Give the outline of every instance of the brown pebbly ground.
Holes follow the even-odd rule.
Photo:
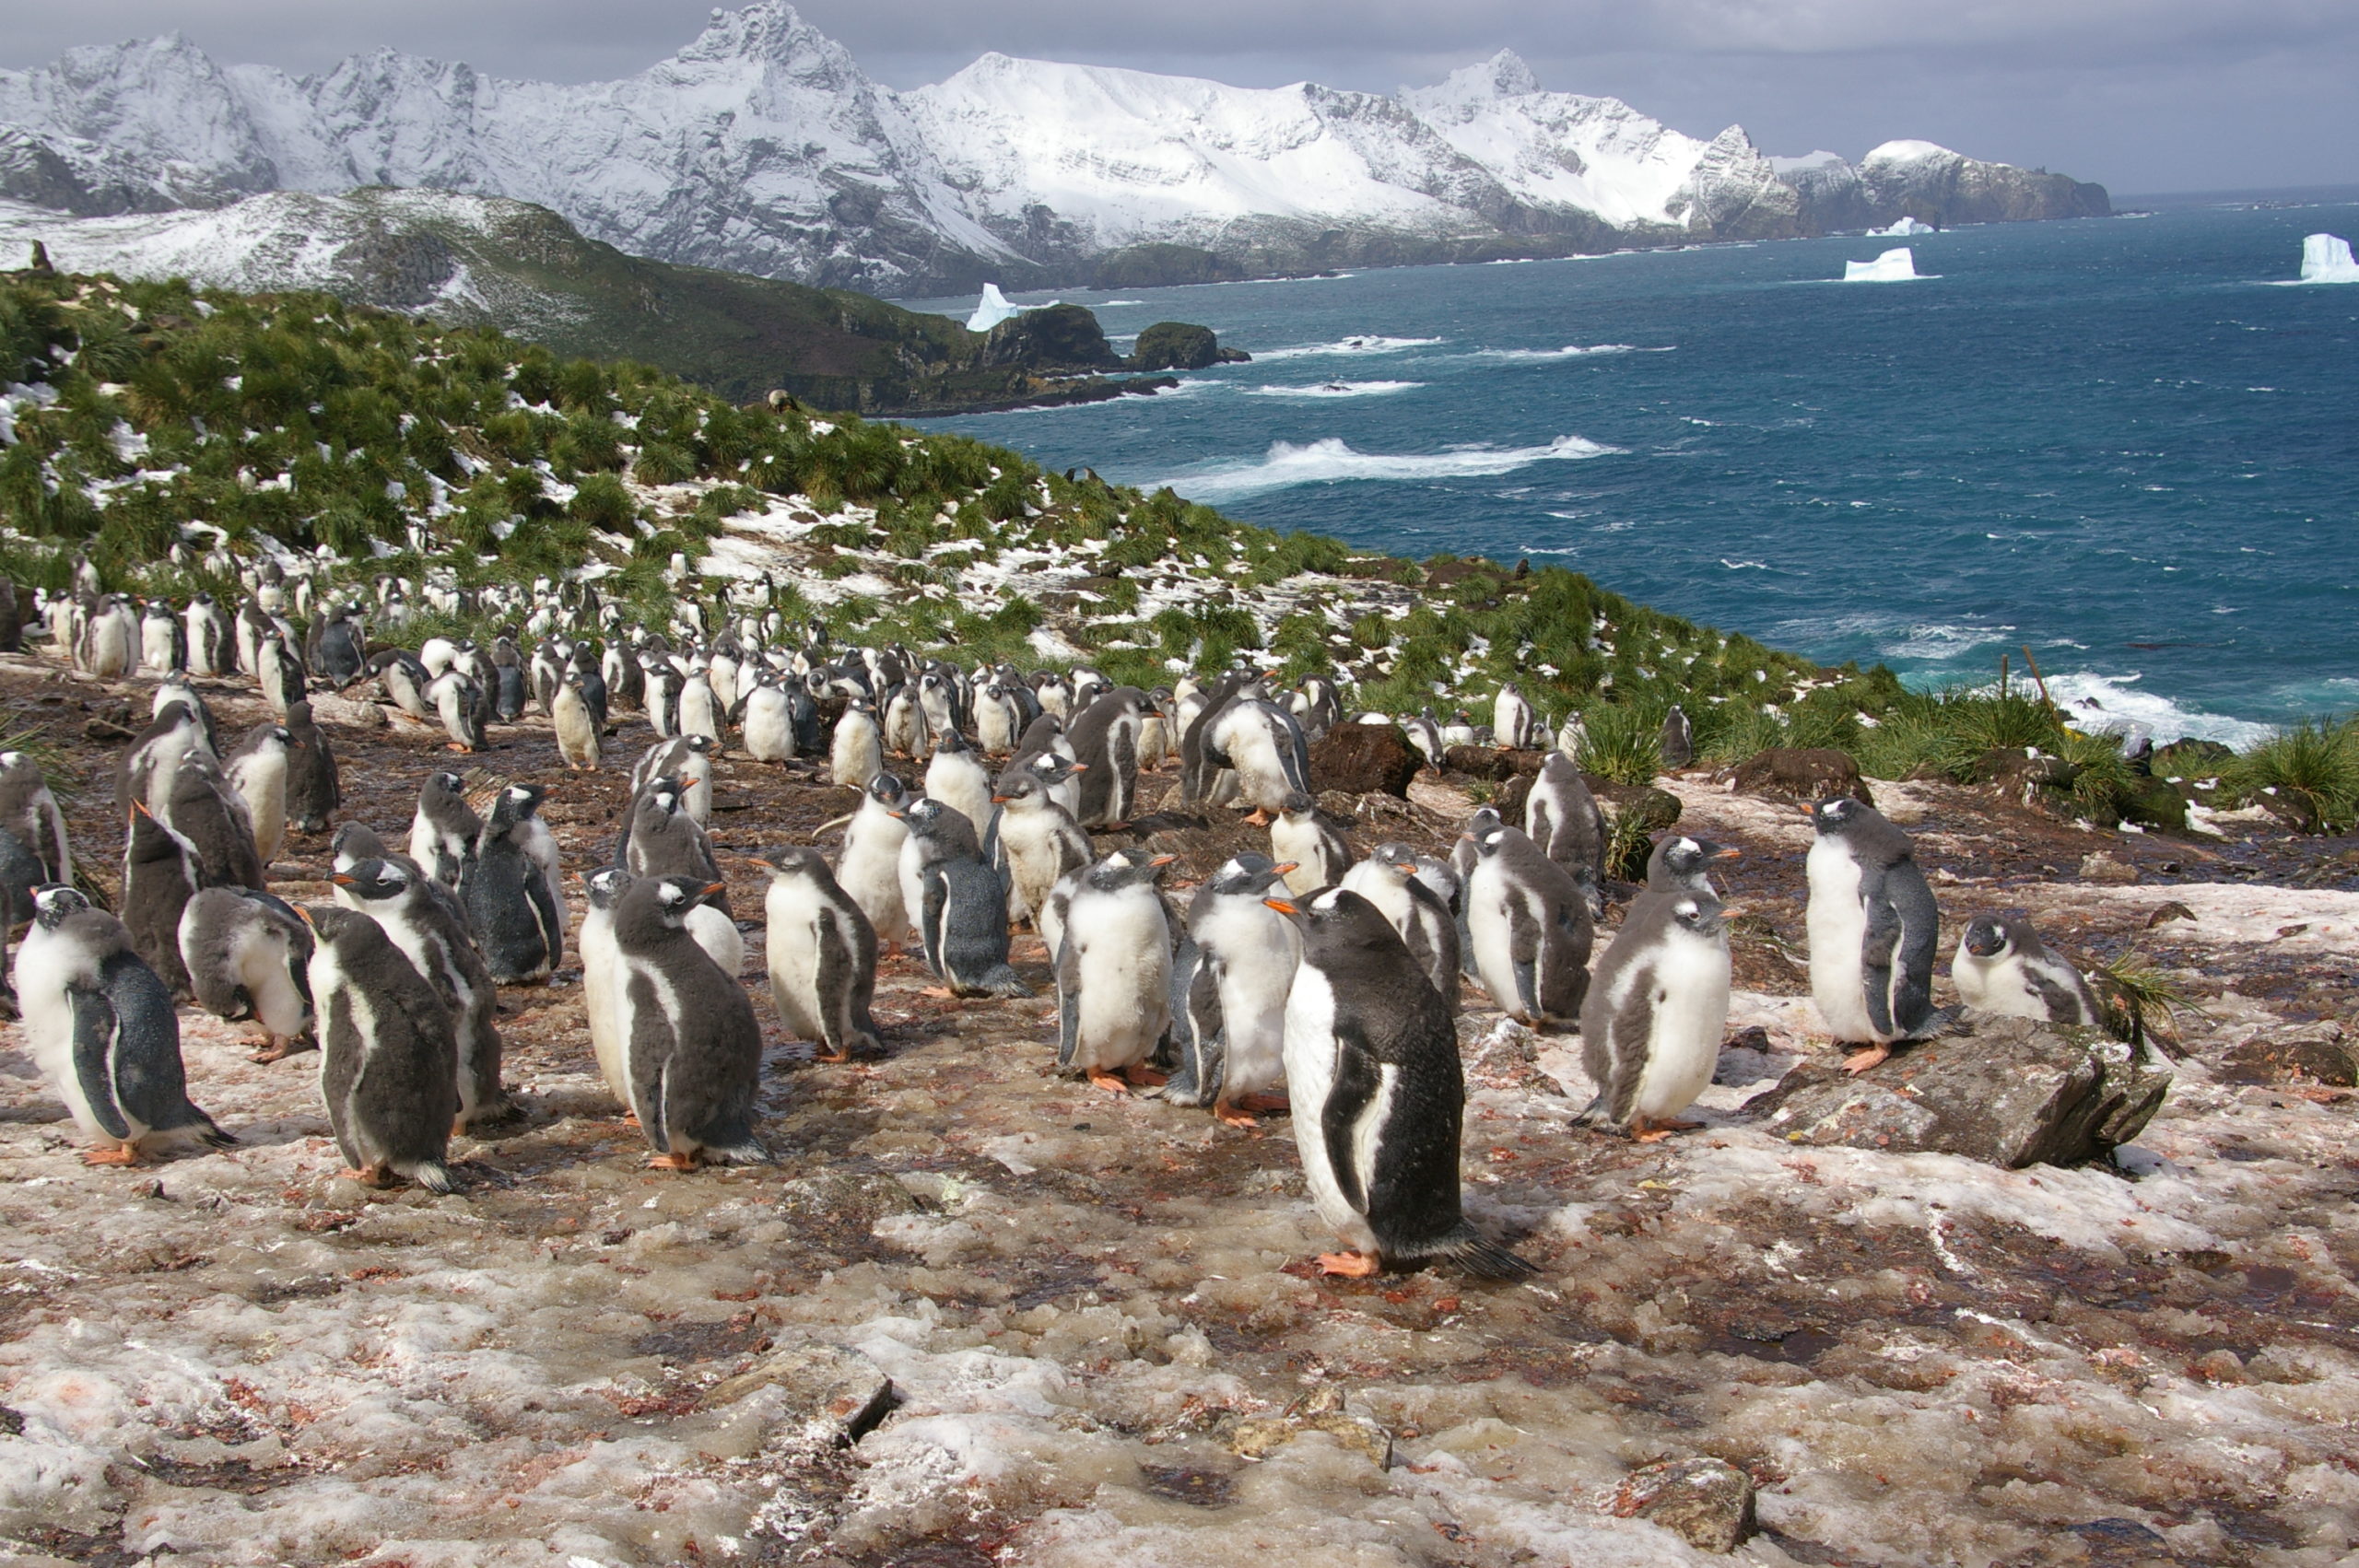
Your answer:
[[[1252,1131],[1055,1079],[1044,956],[1028,935],[1015,951],[1040,1000],[939,1003],[907,957],[885,966],[882,1058],[827,1067],[782,1039],[770,1050],[763,1129],[776,1169],[651,1173],[592,1064],[575,974],[504,998],[501,1024],[523,1121],[457,1145],[460,1193],[370,1192],[338,1178],[308,1057],[256,1066],[240,1028],[182,1014],[193,1092],[241,1146],[136,1171],[88,1170],[12,1024],[0,1049],[0,1562],[458,1563],[1206,1564],[1254,1554],[1303,1564],[1572,1565],[1693,1562],[1704,1553],[1607,1504],[1631,1469],[1661,1458],[1717,1456],[1754,1477],[1762,1528],[1737,1554],[1763,1563],[2334,1564],[2359,1550],[2359,1240],[2352,1093],[2309,1082],[2232,1082],[2228,1048],[2324,1019],[2352,1027],[2349,965],[2359,912],[2350,849],[2240,823],[2231,842],[2086,833],[1958,789],[1878,784],[1879,802],[1914,833],[1948,918],[2023,907],[2084,959],[2137,947],[2201,999],[2172,1102],[2116,1171],[1997,1171],[1962,1159],[1785,1146],[1731,1114],[1813,1045],[1801,956],[1802,817],[1694,775],[1672,782],[1689,827],[1745,848],[1727,883],[1760,917],[1740,943],[1735,1035],[1698,1133],[1645,1148],[1567,1127],[1588,1093],[1575,1041],[1530,1035],[1467,994],[1467,1204],[1543,1270],[1514,1288],[1437,1276],[1322,1281],[1303,1262],[1324,1247],[1283,1117]],[[110,745],[83,739],[88,720],[147,700],[30,659],[0,659],[0,705],[65,747],[73,837],[103,883],[120,875]],[[645,726],[628,715],[607,772],[568,775],[537,720],[458,766],[551,785],[548,817],[575,868],[603,860]],[[720,764],[713,835],[724,852],[808,840],[851,796],[733,756]],[[436,731],[335,729],[350,815],[403,836],[418,777],[450,759]],[[1446,844],[1467,797],[1424,780],[1406,807],[1368,801],[1357,839]],[[1234,825],[1154,817],[1141,825],[1191,881],[1259,836]],[[323,899],[324,838],[294,840],[276,871],[288,897]],[[2098,848],[2137,867],[2136,885],[2092,886],[2076,871]],[[207,693],[231,731],[263,716],[247,687]],[[758,871],[723,856],[740,912],[760,909]],[[757,930],[746,977],[767,1016]],[[895,1403],[853,1412],[889,1377]]]

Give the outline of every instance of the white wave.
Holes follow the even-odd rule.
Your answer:
[[[1333,437],[1305,444],[1274,442],[1262,458],[1208,467],[1164,480],[1191,497],[1208,501],[1238,498],[1305,485],[1370,481],[1408,481],[1500,475],[1541,462],[1586,460],[1623,451],[1567,434],[1543,446],[1504,449],[1476,445],[1435,454],[1363,453]]]
[[[1305,357],[1354,356],[1395,353],[1411,348],[1438,345],[1446,340],[1439,337],[1394,337],[1370,334],[1350,336],[1332,343],[1285,347],[1258,351],[1255,356],[1257,362]]]
[[[1295,399],[1335,399],[1388,395],[1419,388],[1426,383],[1397,380],[1371,380],[1367,381],[1332,381],[1306,386],[1289,386],[1267,384],[1250,390],[1250,395]]]
[[[1141,299],[1118,298],[1102,301],[1097,308],[1100,309],[1133,306],[1142,306],[1149,302]]]
[[[1656,345],[1645,346],[1624,344],[1605,344],[1591,345],[1572,345],[1552,349],[1487,349],[1473,351],[1468,357],[1510,362],[1551,361],[1575,357],[1611,356],[1637,353],[1665,353],[1674,351],[1676,345]]]
[[[2128,733],[2142,730],[2161,744],[2184,737],[2214,741],[2244,750],[2271,737],[2271,726],[2183,708],[2163,695],[2131,688],[2142,677],[2138,673],[2110,677],[2094,673],[2073,672],[2048,676],[2048,693],[2074,726],[2085,731]]]
[[[1732,559],[1722,556],[1719,563],[1726,568],[1731,570],[1754,569],[1766,571],[1772,569],[1766,562],[1746,559]]]

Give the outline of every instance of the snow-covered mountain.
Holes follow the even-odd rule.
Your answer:
[[[307,76],[251,64],[223,68],[182,36],[72,51],[50,66],[0,74],[0,197],[87,215],[212,206],[268,191],[337,193],[361,185],[422,187],[533,201],[560,213],[588,236],[658,259],[885,291],[1092,278],[1120,252],[1134,282],[1142,246],[1160,263],[1215,275],[1350,263],[1459,259],[1816,231],[1910,216],[1941,223],[2106,211],[2103,190],[1909,143],[1889,143],[1855,167],[1833,157],[1769,160],[1734,126],[1708,142],[1678,133],[1614,99],[1544,91],[1511,53],[1393,97],[1300,84],[1270,89],[989,54],[943,83],[898,94],[870,81],[845,50],[775,0],[715,17],[691,45],[638,76],[583,87],[510,80],[383,49]]]

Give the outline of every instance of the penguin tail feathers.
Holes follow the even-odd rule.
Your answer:
[[[775,1164],[775,1158],[759,1141],[749,1137],[742,1142],[726,1146],[706,1145],[702,1150],[703,1156],[710,1162],[731,1164]]]
[[[1574,1125],[1590,1129],[1611,1129],[1614,1126],[1606,1095],[1600,1092],[1588,1106],[1572,1118]]]
[[[448,1169],[440,1163],[420,1162],[406,1173],[417,1185],[425,1189],[439,1194],[447,1194],[455,1190],[455,1183]]]
[[[218,1150],[240,1146],[238,1137],[225,1131],[207,1117],[203,1119],[196,1129],[197,1136],[206,1144]]]
[[[1004,998],[1023,998],[1036,995],[1036,991],[1006,965],[999,965],[990,971],[974,989],[980,993]]]
[[[1450,1234],[1422,1252],[1414,1261],[1426,1265],[1444,1265],[1478,1278],[1504,1281],[1520,1281],[1538,1274],[1538,1267],[1504,1246],[1484,1236],[1463,1222]]]

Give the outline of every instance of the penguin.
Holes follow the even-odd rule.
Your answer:
[[[1429,708],[1416,716],[1401,721],[1401,727],[1408,742],[1423,760],[1424,766],[1436,771],[1443,770],[1445,751],[1441,742],[1438,727]]]
[[[992,820],[992,860],[1007,884],[1010,919],[1030,919],[1045,939],[1051,933],[1041,919],[1050,893],[1063,875],[1090,863],[1090,840],[1070,814],[1051,798],[1049,787],[1033,770],[1017,766],[1002,773],[991,799],[998,813]]]
[[[534,785],[510,784],[501,790],[501,799],[508,802],[517,818],[510,836],[541,873],[548,892],[549,904],[556,913],[558,930],[563,930],[567,908],[561,865],[561,850],[554,833],[538,813],[546,797],[546,789]]]
[[[877,933],[860,906],[845,892],[816,849],[781,847],[754,858],[772,874],[765,900],[767,960],[772,1001],[782,1026],[792,1036],[816,1042],[819,1060],[849,1061],[854,1045],[871,1052],[882,1049],[871,1011],[878,956]]]
[[[1011,756],[1018,743],[1026,720],[1021,708],[1004,686],[995,680],[986,685],[977,699],[974,720],[977,742],[987,755]]]
[[[266,886],[265,874],[256,848],[251,814],[244,802],[209,754],[194,747],[183,754],[176,768],[161,821],[191,844],[202,867],[203,885]]]
[[[420,790],[409,837],[409,857],[444,888],[455,891],[460,887],[468,858],[484,825],[466,799],[464,780],[454,772],[440,771],[430,774]]]
[[[959,680],[956,670],[946,665],[937,669],[928,669],[918,677],[915,695],[922,741],[930,755],[940,746],[943,737],[957,731],[962,718]]]
[[[561,681],[564,665],[563,652],[556,641],[544,639],[535,649],[530,665],[531,696],[545,714],[553,715],[556,694]]]
[[[256,853],[265,872],[283,844],[288,822],[288,788],[293,733],[283,724],[266,723],[256,726],[225,761],[224,771],[228,780],[245,804],[252,830]]]
[[[693,668],[681,688],[677,702],[677,726],[679,734],[702,736],[712,742],[718,751],[722,736],[722,706],[706,673]]]
[[[1806,860],[1809,893],[1806,919],[1813,1001],[1838,1044],[1858,1047],[1844,1064],[1848,1071],[1861,1072],[1889,1058],[1891,1045],[1917,1034],[1933,1019],[1931,987],[1938,940],[1938,908],[1906,834],[1872,807],[1848,797],[1833,797],[1808,809],[1817,833]]]
[[[1597,1097],[1579,1118],[1585,1125],[1612,1127],[1640,1141],[1652,1141],[1702,1124],[1676,1119],[1711,1082],[1726,1030],[1731,976],[1727,921],[1731,911],[1708,894],[1682,890],[1644,895],[1634,904],[1599,966],[1579,1016],[1586,1071],[1598,1087]]]
[[[147,603],[141,618],[141,662],[147,670],[162,674],[185,667],[186,661],[181,625],[170,604],[159,598]]]
[[[288,906],[274,895],[243,889],[210,888],[195,893],[182,912],[174,941],[198,1005],[227,1022],[253,1020],[264,1030],[265,1044],[251,1059],[265,1063],[284,1059],[298,1049],[295,1042],[313,1029],[313,1010],[308,966],[315,946],[311,928]]]
[[[1458,709],[1450,721],[1441,727],[1440,735],[1445,755],[1449,749],[1476,745],[1481,738],[1465,709]]]
[[[433,719],[437,711],[428,693],[435,678],[421,661],[404,649],[391,649],[379,653],[370,661],[369,671],[377,678],[386,699],[409,717],[422,720]]]
[[[741,736],[747,757],[756,762],[777,765],[792,761],[797,750],[791,697],[785,688],[773,678],[757,674],[743,694],[737,715]]]
[[[166,811],[180,758],[192,750],[217,755],[199,710],[188,704],[170,701],[158,708],[149,724],[135,737],[118,760],[115,778],[115,799],[122,807],[141,800],[156,812]]]
[[[898,813],[910,799],[898,776],[881,772],[871,779],[848,825],[837,873],[839,883],[867,919],[889,952],[915,930],[915,913],[907,903],[899,873],[900,852],[910,831]]]
[[[1086,828],[1113,830],[1125,829],[1135,812],[1141,732],[1148,699],[1141,689],[1125,685],[1104,692],[1075,718],[1065,732],[1074,758],[1084,768],[1075,819]]]
[[[750,1000],[736,976],[723,973],[687,929],[687,912],[722,890],[720,883],[678,875],[637,880],[622,894],[612,914],[612,930],[621,972],[615,998],[628,1106],[652,1150],[650,1167],[686,1171],[708,1160],[733,1164],[767,1162],[770,1157],[753,1133],[762,1038]]]
[[[502,723],[514,724],[520,720],[525,710],[527,694],[522,657],[512,636],[504,634],[495,639],[491,649],[492,679],[490,694],[493,714]]]
[[[122,595],[110,596],[83,629],[78,649],[78,664],[84,672],[103,680],[113,681],[124,679],[135,671],[140,654],[138,617],[133,614],[127,600]]]
[[[1342,835],[1320,819],[1313,798],[1303,791],[1288,792],[1270,825],[1273,858],[1293,864],[1285,880],[1290,892],[1303,895],[1340,883],[1357,857]]]
[[[178,933],[185,905],[206,883],[195,846],[154,816],[143,802],[135,800],[128,813],[121,917],[134,951],[145,961],[176,999],[191,995],[191,979],[180,950]]]
[[[550,880],[543,864],[526,852],[522,831],[543,793],[537,787],[519,785],[501,790],[480,830],[461,890],[487,970],[495,985],[536,985],[545,983],[562,960],[564,931],[563,906],[554,902]]]
[[[1081,778],[1086,766],[1052,748],[1020,755],[1002,776],[1003,780],[1007,771],[1028,771],[1041,781],[1051,799],[1069,815],[1078,821]],[[1063,744],[1061,735],[1054,743]]]
[[[447,1001],[376,920],[348,908],[330,907],[307,914],[317,938],[308,968],[322,1055],[320,1082],[334,1137],[346,1164],[342,1176],[370,1187],[387,1187],[400,1176],[434,1193],[450,1192],[453,1186],[448,1168],[448,1141],[463,1112],[457,1087],[460,1049]]]
[[[1447,902],[1420,877],[1421,864],[1414,849],[1402,843],[1387,843],[1345,872],[1339,885],[1360,895],[1377,908],[1400,935],[1418,970],[1433,984],[1449,1015],[1455,1017],[1460,1010],[1461,966],[1459,927]]]
[[[1709,866],[1716,861],[1738,859],[1741,853],[1736,848],[1682,835],[1667,835],[1655,845],[1648,861],[1646,889],[1649,894],[1688,893],[1718,898],[1719,894],[1709,877]]]
[[[631,1103],[619,1026],[623,969],[612,930],[615,905],[636,880],[621,867],[604,867],[584,876],[586,904],[578,936],[585,1020],[602,1077],[627,1112]]]
[[[1608,837],[1603,816],[1578,765],[1559,752],[1548,755],[1526,800],[1524,832],[1547,858],[1564,869],[1583,891],[1593,919],[1603,918],[1603,866]]]
[[[90,1165],[132,1165],[150,1153],[195,1141],[219,1149],[236,1142],[188,1099],[177,1016],[169,989],[132,949],[123,923],[71,887],[49,883],[36,895],[34,921],[15,956],[14,980],[26,1041],[37,1064],[91,1145],[80,1157]]]
[[[891,688],[879,706],[883,746],[888,753],[914,759],[924,755],[925,747],[922,715],[914,688],[904,683]]]
[[[611,705],[625,709],[638,708],[642,705],[645,681],[645,674],[636,650],[622,637],[610,637],[606,639],[600,673],[607,687]]]
[[[1532,748],[1538,727],[1535,714],[1514,681],[1504,683],[1495,700],[1493,731],[1496,744],[1504,749],[1526,750]]]
[[[1661,726],[1660,746],[1661,766],[1665,771],[1677,771],[1690,766],[1696,758],[1691,724],[1682,707],[1674,703],[1669,709]]]
[[[20,750],[0,751],[0,828],[11,833],[42,866],[44,880],[70,885],[74,880],[73,860],[63,815],[37,761]]]
[[[1340,694],[1332,682],[1321,675],[1312,674],[1304,680],[1298,690],[1295,710],[1308,740],[1315,744],[1344,720],[1344,710]]]
[[[1282,898],[1286,864],[1250,852],[1228,860],[1198,888],[1187,909],[1187,944],[1192,955],[1189,983],[1173,1000],[1185,1008],[1185,1022],[1175,1018],[1175,1035],[1193,1043],[1194,1070],[1183,1051],[1182,1072],[1165,1087],[1164,1097],[1181,1104],[1211,1104],[1215,1117],[1229,1126],[1255,1126],[1255,1112],[1283,1109],[1284,1047],[1285,1002],[1299,960],[1300,938],[1293,923],[1268,904],[1273,895]]]
[[[644,790],[650,780],[664,777],[675,780],[682,789],[687,811],[699,825],[710,825],[713,773],[711,739],[702,735],[678,735],[659,742],[642,755],[632,770],[631,788],[634,798]]]
[[[1156,879],[1175,857],[1156,855],[1142,864],[1114,858],[1099,861],[1079,876],[1054,960],[1060,1018],[1058,1067],[1116,1094],[1128,1094],[1134,1086],[1160,1086],[1166,1077],[1147,1065],[1170,1025],[1171,937]]]
[[[182,616],[187,650],[186,668],[191,675],[205,678],[217,678],[235,672],[234,626],[230,617],[210,593],[200,591],[193,597]]]
[[[204,698],[184,674],[171,673],[158,680],[151,696],[150,718],[161,717],[169,707],[179,703],[194,715],[204,745],[217,755],[220,755],[219,735],[215,719]]]
[[[314,834],[327,831],[341,805],[340,776],[330,739],[314,720],[309,699],[290,703],[286,724],[290,748],[287,762],[286,814],[288,824],[299,833]]]
[[[1173,747],[1169,715],[1172,708],[1172,696],[1168,689],[1158,687],[1148,693],[1148,705],[1142,716],[1137,744],[1140,769],[1150,771],[1159,770],[1170,756]]]
[[[1476,840],[1477,864],[1465,890],[1469,937],[1473,942],[1477,977],[1496,1005],[1516,1020],[1535,1026],[1578,1022],[1590,979],[1586,966],[1594,939],[1586,896],[1565,871],[1547,859],[1520,830],[1501,826]]]
[[[417,970],[429,981],[451,1011],[457,1048],[458,1129],[509,1117],[516,1109],[501,1081],[503,1045],[496,1027],[497,992],[488,969],[462,923],[431,884],[395,860],[365,860],[330,877],[331,883],[379,923]]]
[[[679,874],[713,883],[722,881],[707,834],[686,811],[682,792],[675,780],[661,778],[652,781],[633,804],[628,853],[623,864],[639,879]],[[711,901],[725,910],[728,907],[725,894],[711,895]]]
[[[1579,764],[1588,746],[1588,735],[1585,721],[1579,710],[1570,710],[1556,731],[1555,741],[1556,751]]]
[[[978,754],[955,727],[935,731],[933,755],[924,778],[922,793],[949,804],[980,826],[988,825],[992,813],[993,778]]]
[[[642,685],[643,707],[652,731],[657,736],[668,739],[678,734],[677,706],[680,690],[685,678],[667,658],[657,657],[644,662]]]
[[[300,663],[289,649],[285,638],[275,632],[257,642],[255,676],[261,694],[274,715],[283,720],[290,704],[306,696],[305,680]]]
[[[874,705],[863,698],[853,698],[836,726],[830,750],[831,781],[839,788],[864,789],[883,769],[883,736]]]
[[[1243,699],[1230,703],[1210,724],[1204,745],[1206,758],[1222,762],[1237,773],[1238,795],[1255,809],[1244,820],[1250,825],[1266,825],[1291,792],[1309,793],[1308,752],[1301,730],[1292,716],[1265,700]]]
[[[1953,958],[1952,972],[1962,1002],[1980,1012],[2098,1028],[2107,1027],[2104,1011],[2082,972],[2049,950],[2026,920],[2014,917],[1980,916],[1969,922]]]
[[[1031,996],[1035,992],[1010,967],[1005,888],[982,857],[970,822],[939,802],[920,798],[904,804],[897,813],[919,845],[921,907],[914,913],[928,963],[949,995]]]
[[[552,720],[560,757],[569,769],[597,771],[601,759],[600,729],[577,680],[569,679],[559,684],[553,699]]]
[[[482,719],[480,686],[456,666],[433,680],[424,693],[449,736],[445,749],[471,754],[487,748],[487,741]]]
[[[33,892],[50,879],[41,861],[15,834],[0,827],[0,934],[33,918]]]
[[[1499,812],[1485,803],[1471,814],[1466,827],[1450,849],[1449,864],[1459,890],[1452,906],[1458,927],[1462,970],[1466,977],[1479,979],[1473,945],[1469,930],[1466,894],[1480,858],[1478,846],[1485,837],[1505,825]]]
[[[314,623],[311,646],[306,649],[311,671],[340,693],[361,676],[365,666],[365,650],[358,628],[346,606],[332,603]]]
[[[1460,1148],[1464,1091],[1455,1031],[1438,996],[1417,972],[1397,933],[1374,907],[1355,893],[1332,888],[1302,904],[1273,898],[1271,907],[1298,918],[1303,950],[1285,1012],[1284,1059],[1297,1151],[1317,1213],[1346,1243],[1346,1250],[1319,1257],[1320,1271],[1348,1278],[1443,1262],[1485,1278],[1516,1279],[1534,1271],[1525,1260],[1477,1233],[1463,1216],[1460,1194]]]

